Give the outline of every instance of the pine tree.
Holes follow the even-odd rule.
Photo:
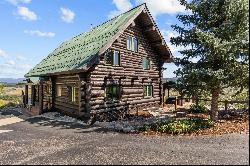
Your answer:
[[[171,43],[177,46],[185,46],[184,50],[179,52],[182,54],[182,58],[175,58],[175,65],[182,67],[176,71],[176,75],[182,77],[182,82],[190,92],[201,91],[205,91],[210,93],[212,97],[211,109],[210,113],[211,119],[216,120],[218,119],[218,102],[219,96],[224,88],[229,87],[238,87],[241,89],[248,87],[249,81],[249,13],[249,0],[192,0],[190,3],[184,0],[180,0],[180,3],[185,6],[188,14],[176,16],[183,25],[172,25],[172,28],[179,33],[179,36],[171,38]],[[193,58],[197,58],[197,62],[192,61]]]

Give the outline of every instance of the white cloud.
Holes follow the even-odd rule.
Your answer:
[[[114,10],[109,13],[108,17],[111,18],[112,18],[131,9],[133,7],[130,1],[128,0],[113,0],[113,2],[111,3],[115,4],[115,5],[117,9],[118,10]]]
[[[7,55],[8,54],[4,51],[0,49],[0,57],[6,57]]]
[[[165,14],[174,14],[182,12],[185,12],[185,7],[180,4],[178,0],[136,0],[136,3],[139,4],[146,3],[149,9],[152,16],[157,17],[158,15]]]
[[[177,55],[179,50],[180,51],[186,48],[182,46],[175,46],[171,44],[170,39],[172,37],[177,37],[179,34],[176,32],[171,31],[167,30],[163,30],[165,29],[161,30],[161,32],[166,42],[166,43],[169,47],[173,55],[175,56],[176,53]]]
[[[51,32],[42,32],[38,30],[28,30],[30,31],[26,30],[25,29],[24,33],[34,36],[43,37],[54,37],[55,35],[55,33]]]
[[[6,62],[6,65],[12,66],[16,64],[15,62],[16,61],[10,60]]]
[[[17,5],[21,3],[23,3],[27,4],[31,2],[33,0],[5,0],[8,2],[12,4],[13,5]]]
[[[6,61],[2,63],[0,63],[0,77],[5,78],[3,77],[17,78],[24,77],[24,74],[28,72],[33,66],[29,64],[25,64],[20,60],[25,60],[26,58],[20,55],[14,55],[12,56],[16,59],[9,59]],[[0,55],[8,56],[9,55],[5,52],[1,50],[0,51]]]
[[[60,8],[61,12],[61,18],[63,21],[68,23],[72,23],[75,17],[75,13],[69,9],[65,8]]]
[[[17,14],[22,17],[22,19],[29,21],[33,21],[37,20],[37,15],[32,11],[31,11],[26,7],[18,7],[17,10]]]
[[[26,64],[21,64],[23,65],[19,65],[18,68],[24,70],[30,70],[32,67],[32,65]]]
[[[170,39],[172,37],[176,37],[180,35],[176,32],[171,31],[167,30],[161,30],[163,36],[166,42],[166,43],[170,49],[170,50],[172,53],[174,57],[181,58],[183,57],[182,54],[181,54],[178,52],[186,49],[190,49],[192,47],[190,46],[185,46],[187,47],[181,46],[176,46],[171,44]],[[195,63],[199,61],[201,59],[196,57],[194,58],[190,58],[191,61]]]
[[[18,64],[16,63],[12,60],[9,61],[3,64],[0,64],[0,68],[2,68],[2,70],[0,70],[0,77],[6,77],[15,78],[19,78],[24,77],[24,73],[25,75],[33,66],[29,64]]]
[[[19,55],[18,56],[17,54],[16,59],[20,61],[22,60],[26,60],[26,57]]]

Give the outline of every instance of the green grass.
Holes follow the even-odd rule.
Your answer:
[[[23,87],[17,87],[19,86],[12,87],[1,84],[0,85],[0,109],[5,107],[12,106],[16,106],[22,103],[22,100],[21,93],[23,89]]]
[[[211,120],[197,119],[185,119],[183,120],[175,120],[167,122],[162,122],[145,125],[141,128],[139,130],[143,132],[151,131],[155,131],[155,132],[171,134],[175,135],[182,134],[187,134],[194,133],[199,130],[202,129],[209,128],[213,126],[213,122]]]
[[[21,98],[17,96],[0,96],[0,109],[8,106],[16,106],[20,104],[21,104]]]

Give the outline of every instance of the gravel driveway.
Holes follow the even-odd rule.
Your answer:
[[[46,118],[39,117],[35,118],[29,118],[24,121],[6,125],[0,126],[0,130],[5,130],[9,132],[0,133],[0,165],[13,164],[102,164],[177,164],[222,164],[229,165],[241,164],[249,165],[249,134],[236,134],[212,136],[194,136],[190,137],[186,136],[146,136],[135,134],[124,134],[108,131],[96,125],[90,127],[79,124],[59,122],[50,120]],[[4,118],[2,116],[0,120]]]

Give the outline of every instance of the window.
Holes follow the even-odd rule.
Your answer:
[[[146,70],[150,69],[150,64],[151,66],[150,61],[148,58],[144,57],[143,58],[143,63],[142,61],[143,65],[143,69],[148,69]]]
[[[106,88],[105,93],[106,91],[106,99],[111,100],[116,100],[120,98],[120,90],[121,88],[117,85],[108,85]]]
[[[108,50],[110,51],[106,52],[105,57],[105,63],[113,66],[120,66],[120,52],[115,50],[114,51]]]
[[[127,39],[127,49],[133,51],[138,52],[138,39],[136,37],[132,37],[128,36]]]
[[[133,38],[133,45],[132,50],[136,52],[138,52],[138,42],[137,38]]]
[[[151,85],[145,85],[144,88],[144,97],[152,97],[153,95],[153,86]]]
[[[72,86],[68,86],[69,93],[70,101],[72,102],[76,102],[76,87]]]
[[[59,98],[62,94],[62,86],[60,85],[56,85],[56,89],[57,87],[56,92],[56,94]]]
[[[120,64],[120,52],[118,51],[114,51],[113,58],[113,65],[115,65],[119,66]]]

